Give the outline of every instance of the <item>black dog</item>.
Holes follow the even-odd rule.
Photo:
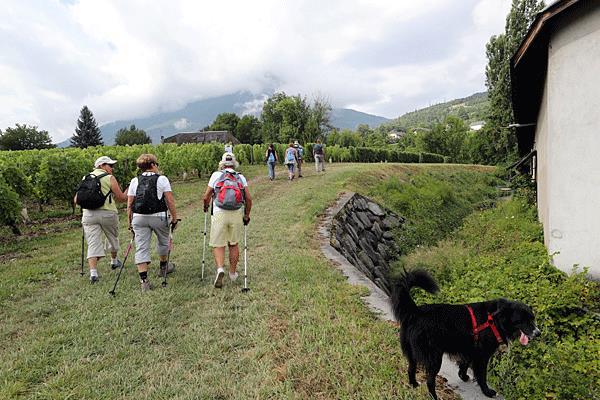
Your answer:
[[[533,311],[526,305],[519,302],[500,299],[464,305],[436,304],[417,306],[410,295],[410,288],[419,287],[431,293],[438,292],[438,285],[424,269],[407,272],[399,279],[395,281],[392,293],[392,304],[395,317],[401,323],[400,334],[401,347],[408,361],[408,370],[409,382],[414,387],[418,386],[415,376],[417,365],[424,366],[427,376],[427,387],[433,399],[437,399],[435,391],[435,378],[441,367],[443,354],[446,353],[458,361],[459,371],[458,375],[464,381],[468,380],[467,370],[470,366],[483,393],[489,397],[495,396],[496,392],[487,386],[487,367],[490,358],[502,343],[506,344],[520,336],[520,343],[524,345],[541,333],[536,326]]]

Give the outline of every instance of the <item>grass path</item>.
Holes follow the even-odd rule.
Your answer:
[[[0,264],[0,361],[0,398],[63,399],[308,399],[381,398],[426,399],[425,391],[407,387],[404,362],[393,327],[372,315],[360,301],[361,290],[347,284],[344,278],[321,256],[315,233],[318,215],[344,190],[350,179],[383,168],[378,165],[336,165],[318,177],[307,164],[305,178],[287,183],[281,168],[276,182],[262,178],[263,168],[242,171],[252,178],[251,191],[255,200],[249,231],[249,294],[240,294],[241,282],[231,284],[226,277],[224,289],[213,289],[214,263],[207,246],[207,280],[200,282],[202,217],[200,195],[207,180],[173,184],[182,222],[175,233],[175,250],[171,257],[178,267],[164,290],[150,267],[156,290],[142,295],[133,265],[129,260],[114,298],[108,295],[115,276],[104,263],[100,268],[102,282],[93,286],[79,276],[80,231],[76,228],[24,244],[14,260]],[[122,246],[127,243],[127,231],[121,229]]]

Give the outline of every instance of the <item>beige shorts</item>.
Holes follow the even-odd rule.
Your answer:
[[[117,252],[119,249],[119,244],[118,233],[119,221],[117,213],[109,210],[84,210],[82,220],[83,227],[86,241],[88,245],[87,258],[98,257],[105,257],[105,251],[110,252]],[[106,243],[103,239],[103,236],[106,237]]]
[[[211,218],[211,222],[209,246],[214,247],[223,247],[229,245],[236,245],[240,240],[243,227],[243,208],[238,210],[224,210],[214,213]]]

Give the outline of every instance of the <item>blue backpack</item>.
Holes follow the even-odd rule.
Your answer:
[[[296,157],[294,153],[294,149],[290,148],[289,148],[286,153],[286,159],[287,163],[294,163],[296,159]]]

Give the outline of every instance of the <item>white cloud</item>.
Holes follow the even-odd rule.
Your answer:
[[[185,118],[182,118],[178,120],[172,125],[177,129],[180,130],[188,128],[191,125],[189,121]]]
[[[31,123],[49,131],[57,142],[71,135],[81,106],[88,105],[100,123],[146,116],[159,111],[174,110],[193,100],[247,90],[258,93],[266,87],[307,95],[322,93],[336,106],[351,106],[362,111],[393,117],[429,103],[466,95],[484,89],[485,44],[491,35],[502,31],[511,0],[423,0],[416,2],[391,0],[317,1],[229,1],[225,2],[116,0],[49,1],[42,4],[32,0],[6,0],[0,10],[0,128],[20,123]],[[261,104],[245,104],[244,113],[255,113]]]

